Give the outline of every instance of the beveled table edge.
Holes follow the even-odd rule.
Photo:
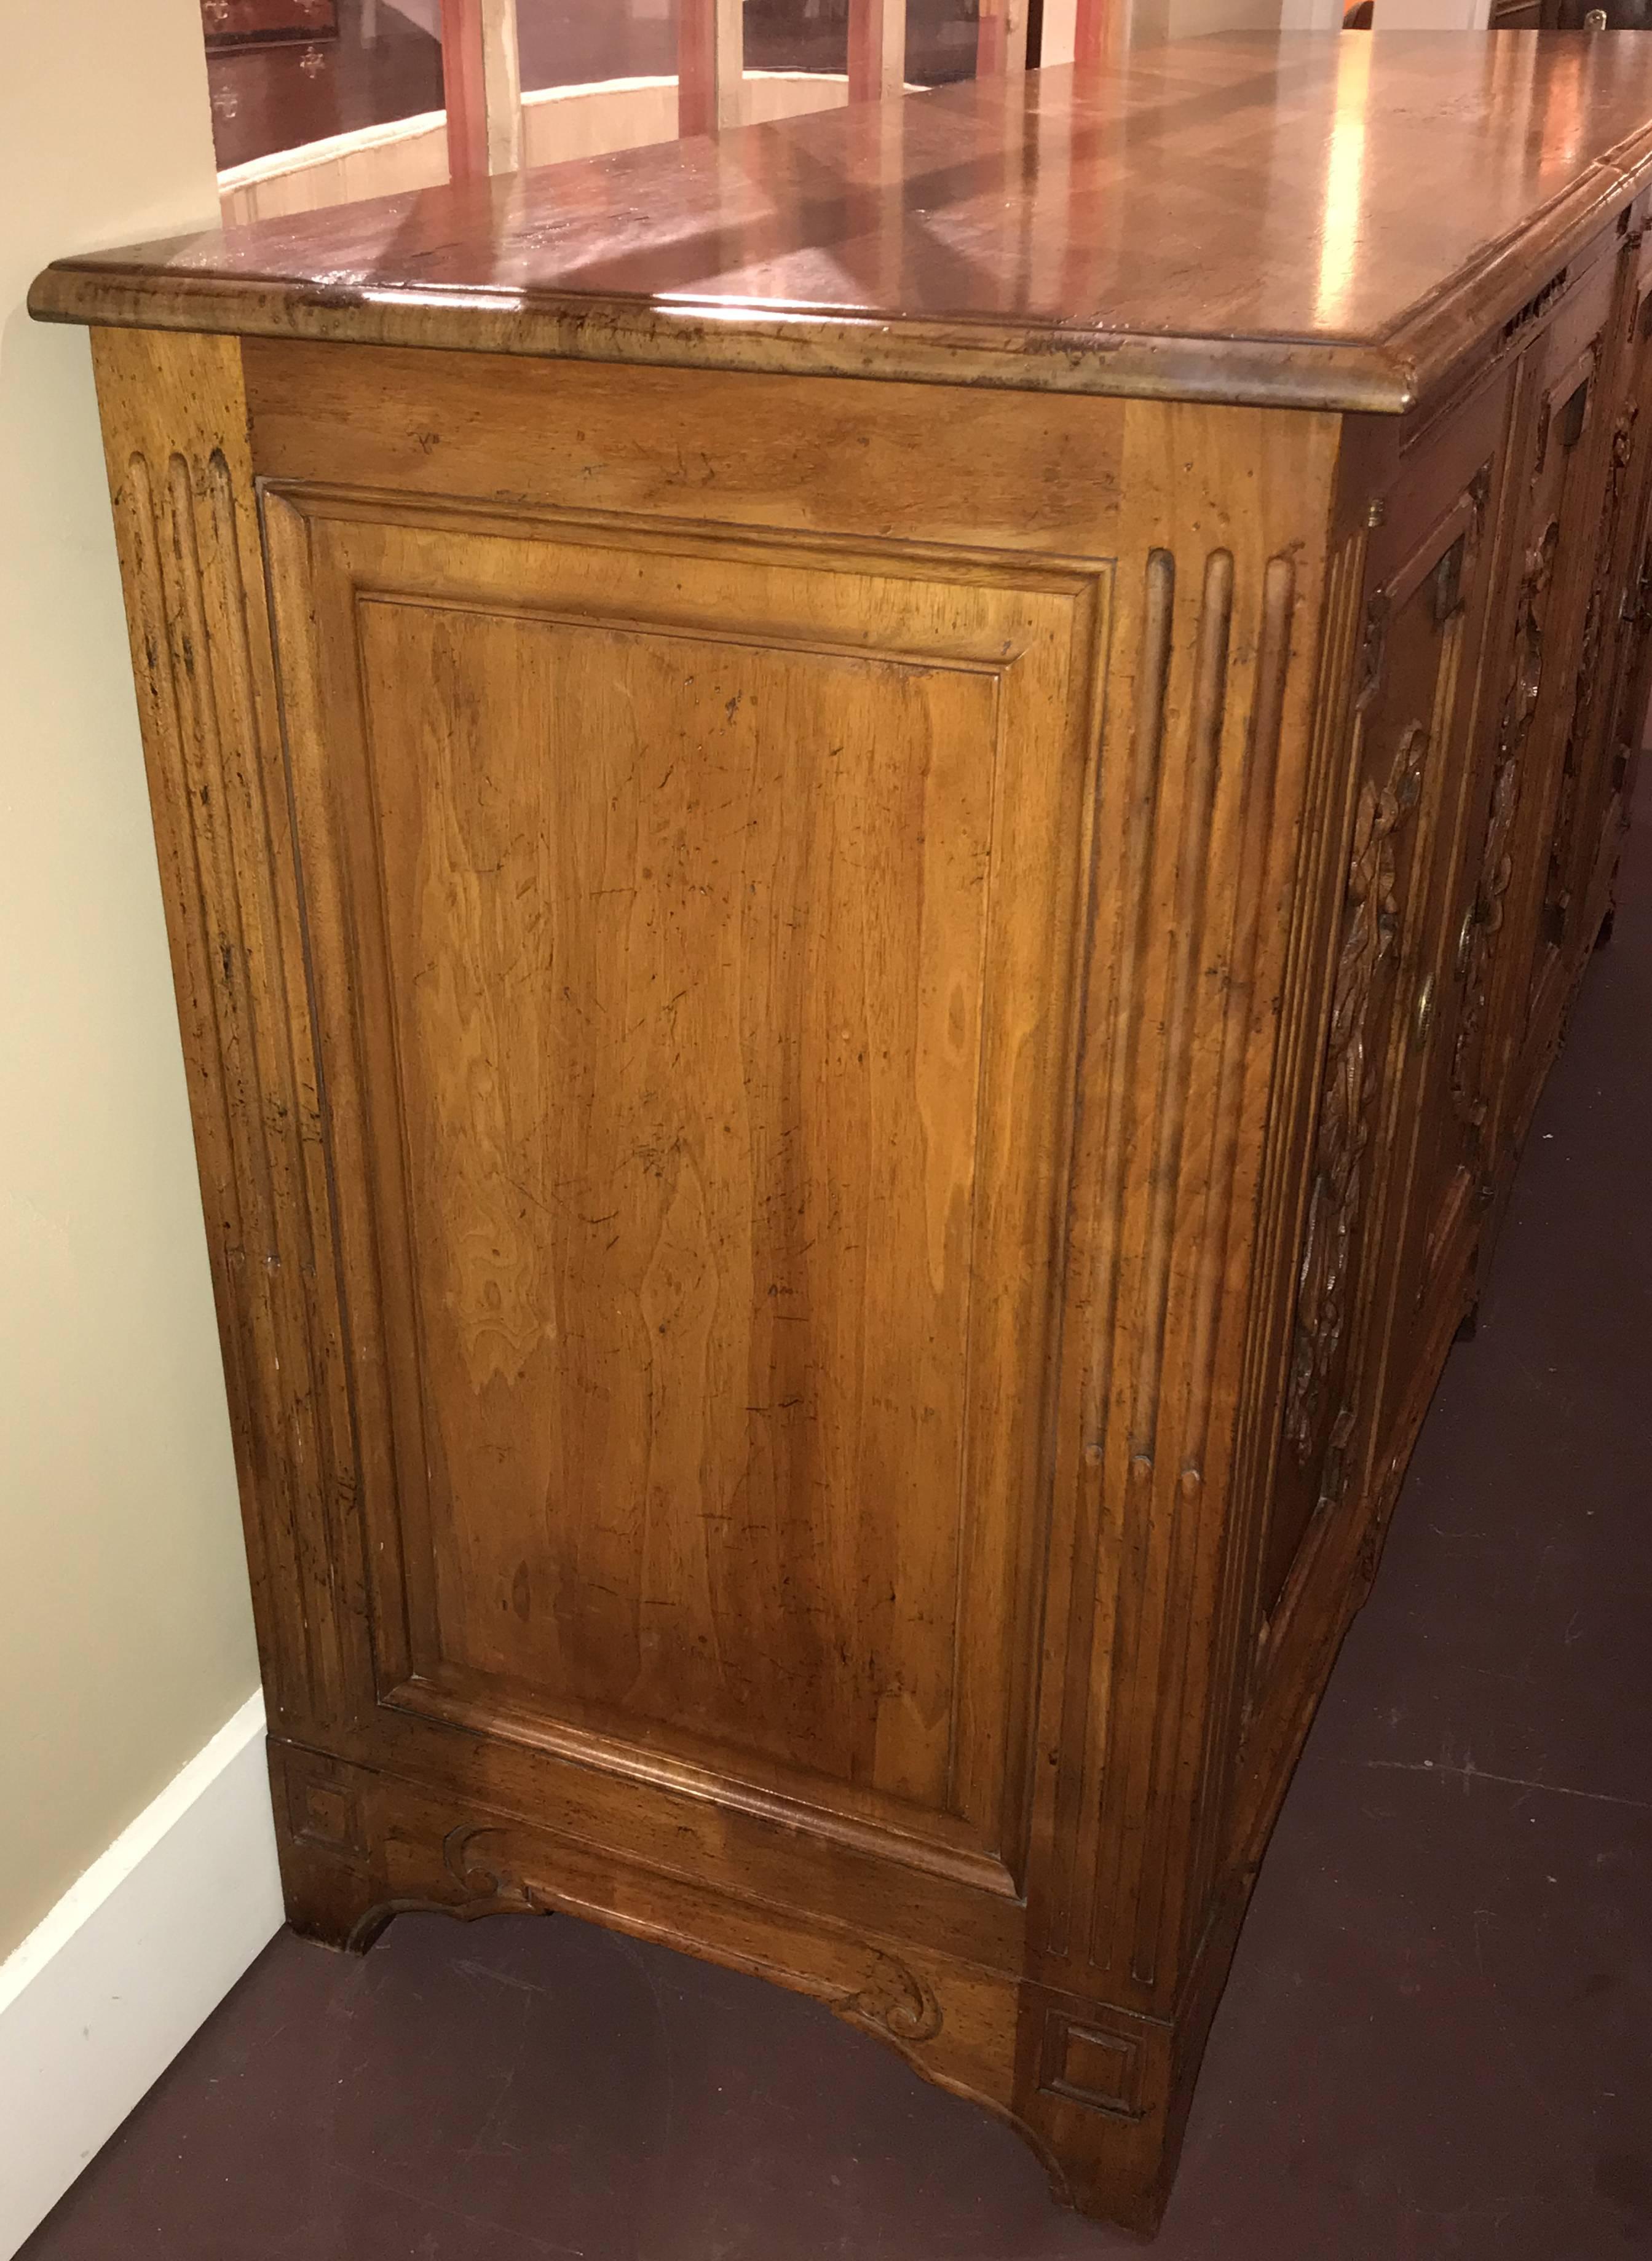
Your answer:
[[[1407,355],[1358,341],[1067,329],[959,320],[944,323],[725,301],[621,299],[474,288],[330,290],[298,282],[147,273],[90,258],[53,263],[31,286],[27,309],[40,321],[709,370],[916,382],[981,388],[1402,413],[1418,398],[1416,372]]]
[[[51,263],[30,287],[27,310],[40,321],[708,370],[929,383],[966,387],[1399,415],[1411,412],[1486,333],[1515,318],[1540,287],[1630,204],[1652,176],[1652,118],[1523,221],[1407,308],[1383,334],[1371,338],[1110,329],[959,317],[942,319],[758,300],[635,297],[470,286],[327,284],[298,277],[237,276],[140,266],[117,253],[81,254]]]

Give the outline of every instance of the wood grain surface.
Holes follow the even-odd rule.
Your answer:
[[[502,351],[489,301],[380,346],[348,306],[331,341],[100,330],[96,359],[253,1565],[289,1913],[309,1934],[362,1947],[402,1908],[563,1910],[801,1987],[1020,2128],[1084,2209],[1150,2229],[1166,2201],[1199,2059],[1268,1833],[1340,1638],[1374,1575],[1404,1467],[1453,1334],[1472,1313],[1533,1102],[1608,910],[1652,626],[1652,272],[1628,47],[1440,42],[1464,203],[1401,256],[1330,257],[1435,102],[1411,39],[1368,42],[1357,103],[1340,59],[1222,42],[1091,90],[1171,87],[1231,190],[1320,103],[1333,210],[1315,284],[1355,312],[1385,275],[1395,310],[1458,226],[1505,231],[1400,324],[1433,355],[1431,398],[1405,417],[1160,398],[1066,397],[941,381],[875,344],[878,376],[608,364]],[[860,118],[875,142],[1042,111],[1052,161],[1082,108],[1003,83]],[[1067,306],[1095,276],[1052,219],[1032,168],[1020,259]],[[414,205],[387,301],[482,239],[419,237],[439,207]],[[801,240],[813,140],[790,133],[772,170]],[[624,255],[643,273],[688,255],[659,205]],[[894,290],[908,229],[946,224],[897,170],[907,218],[880,242]],[[583,239],[578,198],[533,237],[541,271]],[[1160,121],[1131,143],[1131,195],[1153,190]],[[1199,289],[1243,293],[1254,268],[1230,251]],[[152,278],[104,308],[177,307]]]
[[[1484,334],[1511,319],[1634,193],[1652,165],[1652,55],[1634,34],[1387,34],[1372,40],[1233,35],[1147,46],[1097,66],[1026,72],[815,116],[60,262],[38,280],[30,304],[44,318],[590,358],[980,382],[1023,389],[1140,393],[1400,411],[1418,399]],[[1452,193],[1437,192],[1447,147]]]
[[[1002,1856],[1015,1607],[1035,1577],[1037,1420],[1016,1379],[1047,1324],[1057,1253],[1050,1226],[1061,968],[1070,961],[1079,887],[1064,842],[1083,785],[1089,661],[1106,590],[1095,577],[967,557],[900,563],[614,528],[605,538],[444,513],[282,500],[269,520],[314,924],[332,980],[332,884],[358,1044],[323,1044],[337,1112],[361,1113],[339,1177],[359,1310],[379,1278],[411,1636],[406,1671],[459,1692],[499,1683],[556,1719],[733,1768],[751,1753],[959,1824],[946,1835]]]

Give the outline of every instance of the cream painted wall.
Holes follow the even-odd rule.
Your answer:
[[[0,1956],[4,1956],[251,1693],[257,1682],[228,1431],[85,334],[31,324],[22,304],[32,275],[53,255],[213,220],[216,188],[198,0],[79,0],[73,9],[0,0],[5,69],[0,83]]]

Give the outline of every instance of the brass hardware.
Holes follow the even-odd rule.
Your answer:
[[[1421,1053],[1426,1047],[1433,1030],[1436,1003],[1436,983],[1432,973],[1425,978],[1419,990],[1412,1012],[1411,1041],[1413,1049]]]
[[[1605,9],[1595,8],[1587,11],[1583,19],[1583,29],[1593,32],[1604,31],[1607,26],[1607,14]]]
[[[1386,517],[1386,506],[1384,499],[1379,496],[1370,501],[1368,507],[1367,519],[1368,528],[1374,530],[1383,526]]]
[[[1455,954],[1455,972],[1457,979],[1462,980],[1468,972],[1475,931],[1480,923],[1479,906],[1476,901],[1471,903],[1464,914],[1460,929]]]

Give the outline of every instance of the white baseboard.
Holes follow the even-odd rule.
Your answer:
[[[265,1759],[263,1698],[253,1697],[84,1874],[0,1968],[0,2256],[11,2257],[281,1926],[283,1913]]]

